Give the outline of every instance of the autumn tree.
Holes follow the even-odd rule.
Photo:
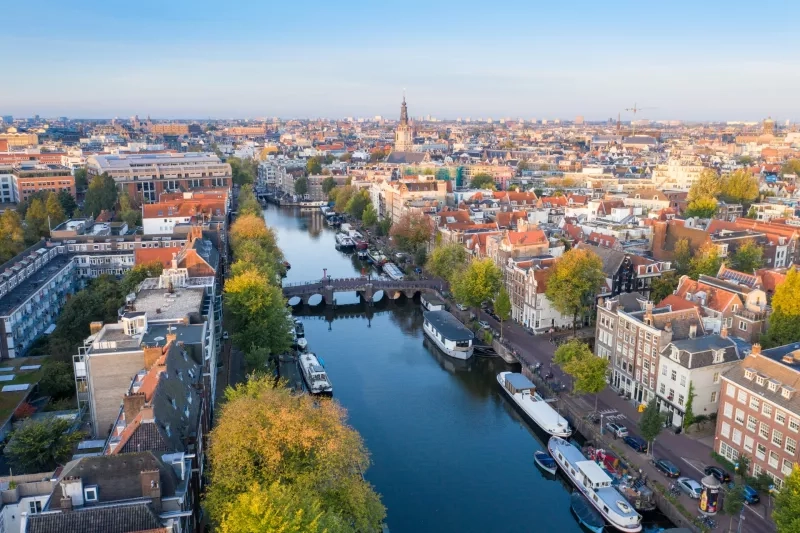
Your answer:
[[[255,195],[251,186],[247,185],[241,188],[237,200],[237,212],[240,217],[244,215],[250,215],[262,218],[262,208]]]
[[[573,377],[573,393],[593,394],[595,398],[595,412],[597,409],[598,394],[607,386],[606,376],[607,377],[609,360],[594,355],[588,345],[576,339],[574,339],[559,346],[556,350],[553,361],[560,366],[569,375]]]
[[[502,273],[490,258],[472,260],[460,275],[455,276],[451,288],[456,300],[470,307],[478,307],[485,301],[491,301],[497,294],[501,287],[502,281]]]
[[[418,248],[427,244],[431,239],[434,229],[432,218],[423,213],[419,212],[406,211],[400,218],[391,228],[391,234],[400,249],[414,254]]]
[[[25,232],[26,240],[30,243],[35,242],[41,238],[49,235],[48,219],[45,204],[41,199],[36,198],[31,203],[26,211],[25,220]]]
[[[562,314],[573,317],[573,333],[576,330],[578,319],[588,313],[592,306],[597,292],[605,282],[602,261],[599,256],[590,250],[579,248],[573,248],[557,260],[554,266],[550,270],[545,293],[555,309]]]
[[[649,299],[654,302],[659,302],[674,292],[678,284],[678,279],[674,271],[669,271],[659,276],[652,279],[650,290]]]
[[[351,185],[345,185],[343,186],[334,188],[331,193],[334,201],[334,210],[339,213],[343,213],[347,211],[347,206],[350,200],[357,191],[356,188]]]
[[[278,260],[282,260],[282,253],[277,245],[277,238],[272,230],[265,225],[264,219],[260,216],[247,214],[238,216],[230,228],[231,245],[235,256],[237,247],[245,241],[253,241],[263,248],[269,254]]]
[[[321,163],[319,159],[315,157],[312,157],[307,160],[306,165],[306,171],[308,175],[319,175],[322,171],[322,167]]]
[[[460,276],[467,265],[469,260],[469,254],[464,246],[458,243],[451,243],[451,244],[436,246],[431,253],[426,264],[426,269],[435,276],[446,280],[452,285],[456,277]]]
[[[371,228],[377,225],[378,221],[378,216],[374,206],[370,201],[366,206],[362,214],[361,220],[366,228]]]
[[[504,322],[508,320],[511,316],[512,310],[512,304],[508,292],[502,285],[497,296],[494,300],[494,311],[498,318],[501,326],[500,333],[501,339],[503,336],[503,328]]]
[[[722,263],[722,259],[719,255],[719,249],[712,243],[707,243],[695,253],[690,262],[689,276],[696,281],[700,275],[712,276],[716,276]]]
[[[106,173],[93,177],[89,184],[88,189],[85,195],[83,211],[89,216],[96,217],[104,210],[108,211],[113,210],[117,202],[117,188],[114,179]]]
[[[22,220],[18,212],[12,209],[6,209],[0,216],[0,263],[7,261],[24,250],[25,246],[25,238],[23,228]]]
[[[479,173],[472,177],[470,183],[470,187],[478,189],[488,189],[495,190],[495,183],[494,178],[489,174],[483,173]]]
[[[302,197],[308,193],[308,178],[304,176],[301,176],[294,181],[294,189],[295,195]]]
[[[673,253],[673,262],[675,266],[675,271],[678,276],[686,275],[690,272],[692,254],[689,241],[685,238],[681,238],[675,243]]]
[[[710,197],[699,197],[689,202],[683,216],[689,217],[708,218],[712,218],[717,211],[718,205],[716,198]]]
[[[777,526],[778,533],[794,533],[800,531],[800,467],[796,464],[793,465],[791,473],[784,477],[781,489],[775,497],[775,506],[772,514],[772,518]]]
[[[793,174],[800,177],[800,159],[793,158],[786,161],[782,166],[781,171],[781,175],[788,174]]]
[[[719,196],[722,188],[721,180],[716,170],[708,168],[706,168],[701,173],[696,181],[691,185],[687,198],[690,202],[699,198],[715,198]]]
[[[329,195],[332,190],[337,186],[336,180],[333,177],[329,176],[324,178],[321,184],[322,191],[325,195]]]
[[[368,191],[362,189],[355,192],[350,198],[346,206],[346,210],[353,218],[360,220],[362,217],[367,205],[371,205],[371,202]]]
[[[48,218],[49,228],[54,228],[66,220],[66,216],[57,194],[51,192],[47,197],[45,204],[45,208]]]
[[[730,266],[734,269],[743,272],[752,274],[755,270],[760,269],[763,265],[763,248],[753,241],[747,241],[738,247],[731,257]]]
[[[74,446],[84,437],[80,432],[70,432],[70,421],[58,418],[48,418],[40,420],[27,419],[16,427],[4,449],[5,456],[11,464],[15,473],[19,474],[52,471],[59,464],[65,463],[72,455]]]
[[[742,204],[746,210],[748,205],[758,198],[759,190],[759,185],[758,180],[749,170],[743,169],[739,169],[732,173],[723,176],[721,182],[721,193],[722,197],[726,202]]]
[[[263,520],[280,525],[295,520],[300,529],[281,529],[281,531],[315,531],[313,523],[301,520],[319,518],[322,523],[341,528],[327,531],[377,532],[385,515],[380,499],[363,475],[369,465],[369,456],[358,433],[347,424],[345,410],[335,401],[294,394],[283,386],[275,387],[272,378],[256,376],[234,388],[228,389],[209,442],[210,482],[205,501],[211,519],[221,527],[227,523],[228,531],[277,531],[262,528]],[[297,509],[306,509],[302,513],[290,512]]]
[[[761,337],[760,342],[765,347],[774,347],[800,341],[800,275],[794,266],[787,271],[785,281],[776,287],[771,303],[773,311],[770,316],[768,328],[766,334]]]

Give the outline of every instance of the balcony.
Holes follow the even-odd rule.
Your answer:
[[[756,312],[743,308],[738,310],[734,313],[736,317],[744,319],[753,322],[762,321],[766,320],[770,313],[771,309],[767,308],[763,311]]]

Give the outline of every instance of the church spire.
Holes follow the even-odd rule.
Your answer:
[[[407,125],[408,123],[408,117],[407,106],[405,98],[405,92],[404,90],[403,98],[401,106],[400,121],[401,125]]]

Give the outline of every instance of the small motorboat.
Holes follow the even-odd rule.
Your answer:
[[[580,524],[588,530],[594,533],[602,533],[605,527],[605,522],[601,514],[592,507],[587,499],[578,490],[571,493],[571,504],[570,509]]]
[[[302,352],[306,351],[308,347],[308,343],[306,339],[304,338],[301,338],[297,339],[296,344],[298,351]]]
[[[555,475],[557,469],[557,465],[555,461],[547,452],[541,451],[535,451],[534,454],[534,460],[537,465],[543,470],[547,472],[552,475]]]

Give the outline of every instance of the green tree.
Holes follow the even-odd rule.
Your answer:
[[[774,347],[800,341],[800,275],[794,266],[787,271],[785,282],[777,285],[771,303],[773,312],[770,316],[767,332],[759,340],[764,347]]]
[[[553,362],[561,366],[565,373],[573,377],[573,392],[595,395],[595,412],[597,408],[598,394],[607,387],[608,360],[594,355],[588,345],[576,339],[574,339],[557,347],[554,357]]]
[[[59,202],[67,218],[71,218],[78,207],[74,197],[67,191],[60,191],[57,196]]]
[[[23,251],[25,247],[25,238],[22,221],[19,213],[12,209],[6,209],[0,216],[0,263],[7,261]]]
[[[346,422],[344,409],[335,401],[295,395],[284,386],[275,386],[272,377],[255,376],[248,381],[226,391],[226,401],[219,410],[216,427],[211,432],[207,456],[210,463],[210,482],[205,501],[211,520],[221,526],[229,517],[232,521],[228,531],[250,531],[235,520],[239,518],[256,521],[255,531],[277,531],[272,529],[259,529],[268,512],[262,512],[254,502],[245,506],[244,516],[235,516],[231,509],[240,496],[253,490],[253,486],[269,487],[276,483],[290,491],[286,496],[275,492],[257,500],[275,506],[281,511],[275,521],[301,519],[306,513],[284,513],[288,506],[312,509],[309,519],[322,513],[336,516],[347,532],[377,532],[385,515],[385,509],[371,486],[362,475],[369,466],[369,456],[359,435]],[[288,529],[280,531],[308,531],[304,529]]]
[[[781,169],[781,175],[788,174],[793,174],[800,177],[800,159],[795,158],[786,161],[783,165]]]
[[[327,195],[329,195],[331,191],[335,188],[337,184],[335,179],[329,175],[328,177],[324,178],[321,184],[322,191]]]
[[[339,213],[343,213],[347,211],[347,206],[350,200],[357,192],[356,188],[351,185],[345,185],[340,187],[335,187],[331,192],[334,202],[334,210]]]
[[[694,386],[692,381],[690,380],[685,409],[685,413],[683,417],[682,425],[685,430],[689,428],[695,421],[695,415],[693,411],[693,401],[696,396]]]
[[[512,307],[509,295],[505,287],[501,286],[497,296],[494,301],[494,310],[500,321],[501,328],[500,333],[501,339],[503,336],[503,323],[511,317]]]
[[[650,300],[657,303],[673,293],[677,287],[678,281],[676,274],[672,271],[668,271],[660,276],[653,278],[650,289]]]
[[[732,173],[723,176],[721,182],[721,195],[726,202],[733,203],[739,203],[747,207],[751,203],[758,198],[759,190],[759,185],[758,180],[749,170],[739,169]]]
[[[737,163],[744,166],[749,166],[753,164],[753,158],[747,155],[742,155],[744,156],[740,156],[737,160]]]
[[[4,449],[5,455],[13,467],[14,473],[34,473],[53,470],[60,463],[66,462],[72,455],[74,446],[84,437],[80,432],[70,432],[70,422],[59,418],[49,418],[40,420],[27,419],[16,427]]]
[[[716,170],[708,168],[703,170],[698,178],[690,188],[687,199],[691,201],[702,198],[715,198],[719,196],[722,188],[721,180]]]
[[[124,296],[136,291],[138,286],[146,279],[160,276],[163,271],[163,264],[158,261],[137,264],[126,273],[120,283],[120,291]]]
[[[135,228],[141,225],[141,212],[139,208],[134,206],[133,202],[126,190],[119,195],[119,214],[123,221],[128,225],[129,229]]]
[[[731,268],[743,272],[752,274],[763,266],[763,248],[753,241],[746,241],[731,255]]]
[[[344,162],[351,162],[352,158],[352,154],[350,153],[345,153],[339,157],[339,161]]]
[[[86,189],[88,185],[88,172],[86,168],[79,168],[74,171],[75,185],[77,191],[82,191]]]
[[[295,180],[294,184],[294,188],[295,194],[302,197],[308,193],[308,177],[302,176]]]
[[[685,238],[681,238],[675,243],[673,255],[673,261],[675,265],[675,269],[677,276],[687,275],[690,271],[691,265],[692,254],[689,241]]]
[[[27,210],[25,217],[25,229],[26,241],[32,243],[38,240],[42,237],[49,235],[49,231],[47,213],[45,205],[43,201],[37,198],[33,200]]]
[[[723,496],[722,509],[723,513],[730,517],[729,526],[729,531],[731,531],[734,517],[739,517],[743,510],[745,502],[744,485],[740,484],[736,484],[733,488],[728,489]]]
[[[230,157],[225,161],[231,166],[232,174],[232,182],[237,185],[242,186],[254,183],[257,175],[257,163],[251,159],[245,160],[235,157]]]
[[[483,301],[491,301],[499,291],[502,283],[502,273],[490,258],[471,260],[462,274],[455,279],[451,288],[456,300],[470,307],[479,307]]]
[[[795,533],[800,531],[800,467],[795,463],[790,474],[784,477],[782,487],[775,497],[775,506],[772,514],[772,518],[776,525],[779,533]]]
[[[457,277],[460,276],[467,265],[469,260],[469,254],[464,246],[458,243],[451,243],[451,244],[436,246],[433,250],[429,257],[426,265],[426,269],[435,276],[443,279],[447,281],[452,285]]]
[[[362,221],[365,227],[370,228],[376,226],[378,222],[378,218],[377,213],[374,207],[370,201],[367,205],[363,212],[362,217]]]
[[[745,216],[745,218],[752,219],[756,219],[757,217],[757,211],[755,207],[751,206]]]
[[[362,217],[365,209],[370,203],[369,193],[365,190],[362,189],[354,193],[348,201],[346,206],[346,210],[353,218],[360,220]]]
[[[56,194],[50,193],[47,197],[45,204],[45,210],[49,219],[48,221],[49,227],[54,227],[62,223],[66,218],[61,203],[60,203]],[[48,235],[49,233],[49,228],[48,229]]]
[[[75,395],[75,384],[73,370],[73,366],[63,361],[47,360],[42,366],[42,377],[39,382],[39,393],[43,396],[49,396],[54,400],[60,400],[66,398],[70,398]]]
[[[563,254],[550,270],[545,293],[554,308],[562,314],[572,316],[573,320],[573,333],[575,333],[578,319],[588,313],[594,302],[595,295],[605,281],[605,275],[602,268],[602,261],[598,255],[588,249],[574,248]]]
[[[385,236],[390,234],[393,223],[391,219],[387,217],[388,218],[381,219],[378,223],[377,230],[378,236]]]
[[[716,199],[711,197],[701,197],[689,202],[683,216],[690,217],[713,218],[717,211],[718,203]]]
[[[711,243],[707,243],[695,253],[690,263],[690,270],[689,274],[692,279],[697,280],[700,275],[716,276],[722,263],[722,259],[719,255],[718,247]]]
[[[104,210],[112,210],[117,202],[117,189],[113,178],[105,173],[92,178],[85,196],[84,207],[84,212],[90,216],[96,217]]]
[[[317,157],[312,157],[307,160],[306,165],[306,171],[308,175],[317,175],[321,174],[322,170],[322,166],[320,161]]]
[[[376,162],[384,160],[386,158],[387,154],[384,150],[376,150],[370,153],[370,162]]]
[[[484,173],[479,173],[472,177],[470,183],[470,187],[478,189],[488,189],[495,190],[495,183],[494,179],[491,175]]]
[[[652,453],[652,444],[658,435],[664,427],[664,415],[659,410],[654,397],[647,405],[643,412],[638,424],[639,429],[643,438],[648,442],[649,453]]]
[[[432,219],[423,213],[406,211],[400,218],[396,224],[392,225],[391,230],[391,234],[400,249],[410,253],[415,253],[418,247],[426,245],[430,240],[433,234],[434,229]]]
[[[245,185],[240,190],[237,200],[237,212],[239,216],[246,215],[251,215],[257,217],[262,217],[262,208],[255,195],[251,186]]]

